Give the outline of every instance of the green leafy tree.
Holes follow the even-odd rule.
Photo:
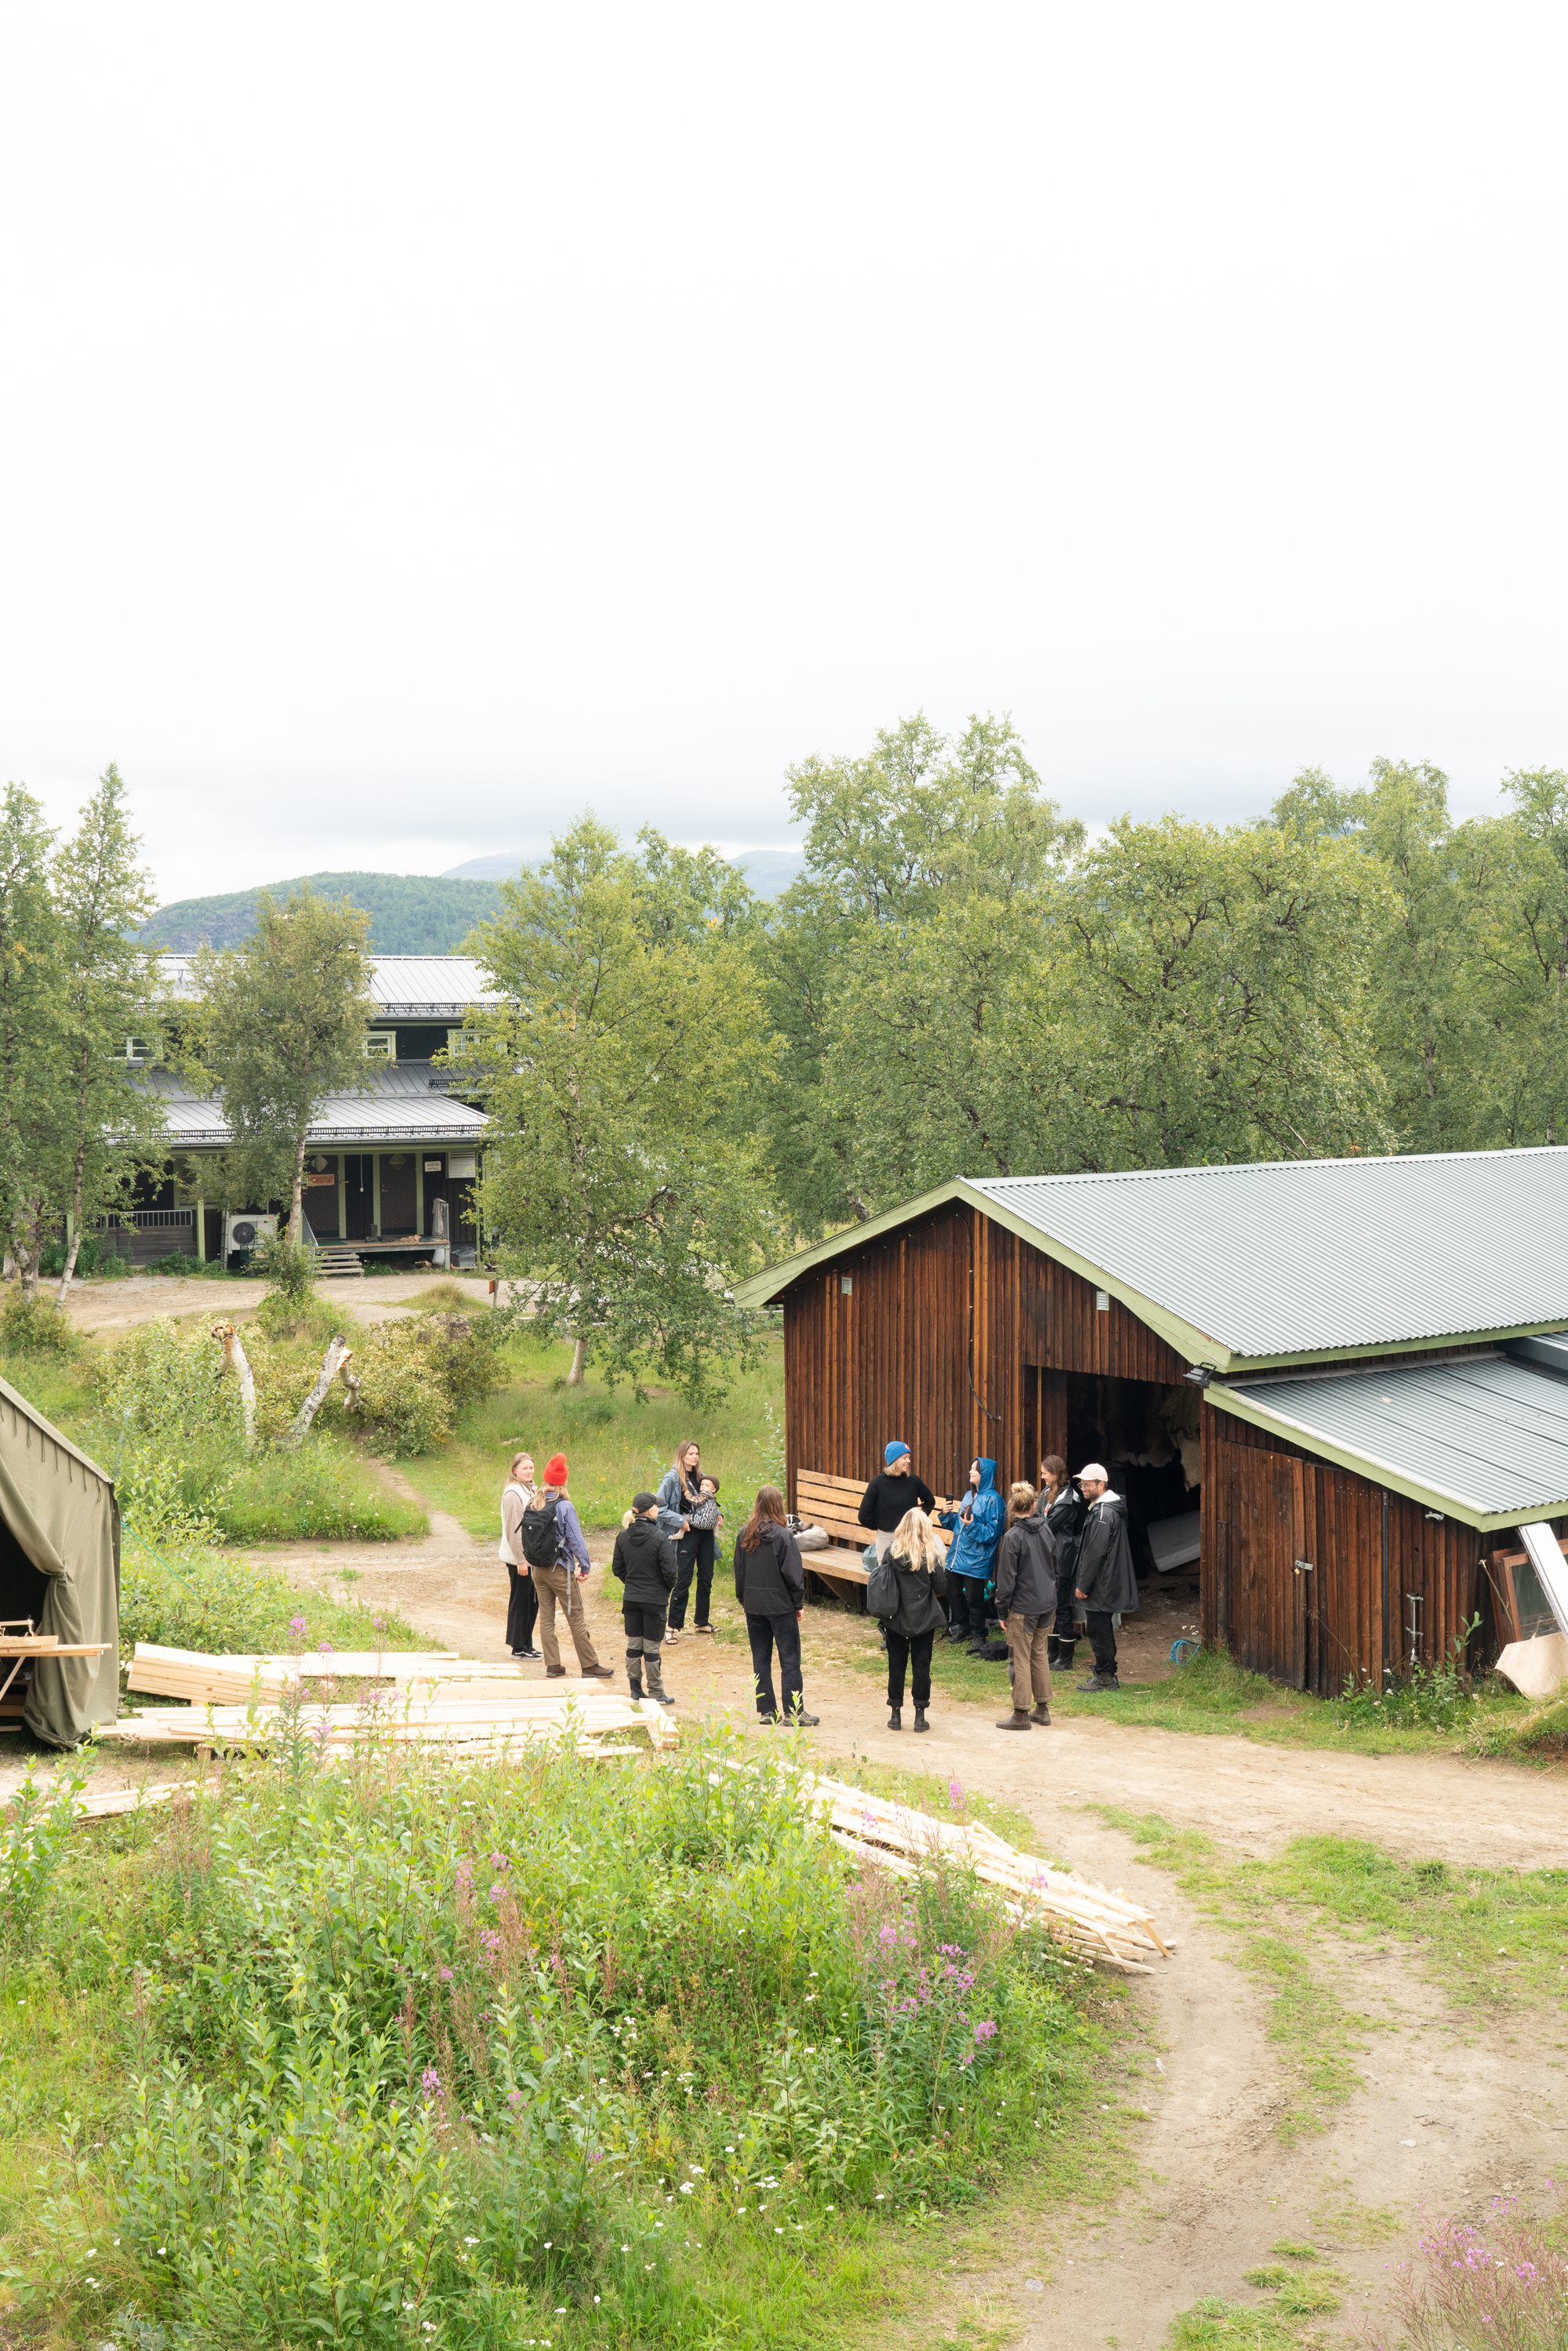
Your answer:
[[[49,882],[55,834],[45,821],[40,802],[23,785],[12,783],[0,804],[0,1224],[5,1249],[20,1267],[24,1295],[34,1295],[48,1213],[48,1178],[68,1097],[66,1072],[71,1049],[65,1020],[63,929]]]
[[[56,1302],[65,1304],[85,1222],[125,1199],[138,1169],[158,1161],[164,1127],[161,1105],[126,1058],[130,1038],[151,1033],[155,1019],[155,957],[134,938],[152,909],[153,893],[127,812],[125,785],[111,763],[82,812],[77,833],[57,859],[53,879],[59,933],[59,980],[68,1058],[62,1075],[61,1121],[47,1164],[56,1176],[53,1190],[69,1217],[69,1239]]]
[[[505,885],[503,911],[471,943],[504,1003],[469,1017],[463,1050],[492,1123],[478,1191],[479,1214],[504,1266],[530,1280],[535,1329],[572,1342],[571,1383],[580,1383],[591,1351],[613,1378],[641,1380],[651,1364],[695,1402],[719,1392],[727,1362],[749,1359],[756,1335],[725,1294],[777,1241],[758,1150],[735,1120],[735,1105],[774,1057],[755,967],[721,921],[694,920],[683,893],[694,875],[654,838],[635,857],[590,817],[556,841],[545,867]]]
[[[1387,889],[1391,921],[1366,976],[1375,1046],[1388,1088],[1388,1115],[1401,1147],[1427,1151],[1472,1146],[1490,1139],[1490,1087],[1477,1082],[1477,1063],[1489,1058],[1482,1000],[1475,982],[1485,957],[1479,921],[1496,855],[1495,827],[1454,827],[1448,811],[1447,776],[1434,765],[1375,758],[1366,788],[1341,789],[1319,770],[1304,770],[1273,809],[1274,820],[1303,841],[1347,840],[1375,861]]]
[[[787,1044],[783,1078],[758,1113],[791,1217],[807,1234],[864,1214],[898,1182],[903,1160],[948,1172],[947,1157],[1000,1166],[1018,1123],[1011,1108],[991,1108],[998,1066],[991,1050],[1002,1004],[1032,966],[1054,877],[1084,837],[1047,796],[1009,718],[973,716],[961,735],[947,738],[921,714],[881,733],[864,758],[809,759],[789,771],[793,815],[807,825],[804,873],[776,909],[763,956],[771,1019]],[[957,1106],[938,1098],[956,1079],[965,1096]]]
[[[1055,965],[1048,1006],[1051,1031],[1038,1046],[1071,1074],[1055,1134],[1058,1165],[1116,1167],[1315,1156],[1392,1148],[1385,1091],[1366,1009],[1367,977],[1391,918],[1380,870],[1350,839],[1305,840],[1268,823],[1220,830],[1170,817],[1156,825],[1120,820],[1073,872],[1067,897],[1076,956]]]
[[[329,901],[305,888],[280,904],[264,891],[256,901],[256,930],[243,945],[223,950],[199,949],[192,966],[197,998],[185,1057],[192,1074],[218,1092],[234,1139],[229,1163],[258,1201],[286,1194],[289,1200],[288,1239],[295,1249],[301,1245],[303,1168],[308,1131],[330,1092],[365,1082],[364,1038],[373,1014],[366,915],[344,900]]]
[[[1481,998],[1486,1022],[1473,1069],[1478,1092],[1490,1088],[1497,1107],[1495,1141],[1504,1144],[1560,1143],[1568,1138],[1568,771],[1545,769],[1510,772],[1502,782],[1512,812],[1490,825],[1468,829],[1489,853],[1479,900],[1471,980]]]

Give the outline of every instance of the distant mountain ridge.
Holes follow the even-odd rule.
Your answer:
[[[281,898],[307,884],[319,895],[347,899],[369,915],[371,947],[383,956],[459,952],[476,924],[497,913],[501,903],[501,882],[517,874],[528,862],[519,852],[498,852],[474,859],[438,876],[371,872],[318,872],[231,893],[186,899],[158,909],[140,935],[144,943],[187,953],[204,942],[219,948],[241,944],[254,933],[256,900],[263,887]],[[759,897],[777,898],[800,873],[803,860],[799,850],[739,851],[732,860]]]
[[[238,892],[189,899],[158,909],[140,935],[147,944],[188,953],[204,942],[219,948],[241,944],[254,933],[256,901],[263,887],[283,898],[307,883],[318,895],[347,899],[369,915],[371,946],[381,956],[457,953],[476,924],[497,911],[501,895],[497,883],[480,879],[364,872],[319,872]]]

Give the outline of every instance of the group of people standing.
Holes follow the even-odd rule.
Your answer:
[[[682,1639],[695,1580],[695,1635],[711,1636],[711,1589],[723,1520],[716,1479],[702,1470],[699,1444],[682,1444],[657,1490],[638,1492],[623,1519],[611,1561],[612,1573],[622,1584],[628,1680],[632,1695],[674,1706],[664,1681],[663,1648]],[[501,1499],[500,1557],[509,1574],[507,1644],[518,1661],[544,1661],[548,1677],[565,1675],[555,1621],[561,1608],[583,1677],[612,1680],[614,1672],[600,1663],[589,1631],[580,1588],[591,1567],[587,1545],[568,1490],[569,1464],[561,1454],[552,1456],[539,1482],[531,1455],[515,1455]],[[804,1573],[780,1489],[765,1484],[736,1542],[735,1593],[747,1616],[759,1718],[813,1727],[820,1719],[804,1709],[800,1628],[805,1600]]]
[[[1124,1502],[1097,1462],[1070,1478],[1061,1456],[1044,1458],[1039,1488],[1020,1480],[999,1493],[994,1459],[977,1458],[964,1496],[943,1505],[915,1470],[908,1444],[895,1438],[885,1447],[883,1468],[866,1485],[859,1513],[878,1567],[879,1610],[887,1648],[890,1729],[901,1729],[905,1685],[910,1684],[915,1732],[927,1731],[933,1651],[938,1635],[984,1655],[992,1621],[1005,1635],[1013,1706],[998,1728],[1019,1731],[1051,1723],[1051,1671],[1071,1671],[1082,1625],[1092,1647],[1093,1674],[1078,1687],[1091,1692],[1118,1689],[1116,1625],[1139,1605]],[[663,1648],[682,1639],[695,1582],[695,1635],[711,1636],[711,1592],[722,1520],[716,1479],[703,1471],[698,1443],[683,1443],[657,1490],[637,1493],[616,1537],[611,1571],[620,1583],[631,1694],[674,1706],[663,1675]],[[591,1562],[569,1489],[566,1457],[552,1455],[539,1481],[531,1455],[514,1455],[501,1501],[500,1556],[509,1574],[507,1644],[518,1660],[544,1662],[548,1677],[564,1676],[556,1617],[562,1613],[583,1677],[612,1681],[589,1633],[580,1588]],[[800,1629],[805,1603],[805,1570],[779,1488],[764,1484],[735,1544],[735,1594],[747,1617],[759,1719],[816,1724],[804,1708]]]
[[[996,1461],[981,1456],[972,1463],[967,1494],[944,1508],[914,1469],[910,1447],[895,1438],[885,1446],[883,1469],[868,1482],[858,1513],[880,1562],[890,1560],[896,1583],[880,1593],[897,1604],[883,1619],[887,1646],[890,1729],[900,1729],[906,1673],[912,1677],[915,1732],[927,1729],[931,1661],[937,1633],[983,1654],[991,1618],[1005,1634],[1013,1703],[1000,1728],[1019,1731],[1049,1723],[1052,1669],[1071,1670],[1081,1623],[1092,1646],[1094,1672],[1080,1687],[1091,1692],[1118,1689],[1115,1626],[1139,1605],[1124,1499],[1113,1491],[1103,1465],[1091,1462],[1073,1479],[1059,1455],[1043,1458],[1039,1489],[1022,1480],[1010,1485],[1005,1500],[998,1489]],[[946,1549],[938,1527],[952,1534]]]

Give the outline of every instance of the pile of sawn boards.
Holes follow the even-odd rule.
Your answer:
[[[461,1660],[451,1653],[379,1652],[216,1656],[139,1642],[127,1684],[131,1692],[186,1699],[186,1706],[148,1708],[107,1726],[99,1735],[132,1743],[183,1743],[214,1749],[268,1745],[282,1737],[303,1736],[323,1749],[345,1749],[369,1737],[468,1750],[557,1743],[570,1730],[580,1748],[591,1748],[606,1733],[641,1728],[659,1750],[678,1744],[675,1719],[655,1701],[614,1692],[601,1682],[527,1680],[517,1666]],[[353,1679],[367,1686],[354,1703],[306,1695],[299,1685]]]
[[[860,1859],[904,1877],[914,1877],[937,1855],[946,1855],[973,1869],[980,1882],[998,1890],[1009,1915],[1043,1923],[1078,1956],[1123,1971],[1153,1973],[1152,1960],[1169,1958],[1174,1945],[1156,1932],[1152,1912],[1129,1899],[1022,1854],[980,1823],[950,1823],[850,1785],[816,1776],[801,1780],[801,1801],[828,1822],[831,1837]]]

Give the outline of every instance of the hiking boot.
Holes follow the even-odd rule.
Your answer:
[[[891,1707],[887,1729],[894,1731],[902,1730],[902,1710],[900,1707]]]
[[[1084,1693],[1114,1692],[1119,1691],[1119,1679],[1116,1676],[1103,1677],[1096,1673],[1088,1679],[1076,1685],[1078,1690]]]
[[[949,1644],[956,1645],[967,1637],[967,1633],[960,1629],[949,1627],[946,1633],[946,1637]]]
[[[915,1718],[913,1727],[914,1733],[924,1733],[928,1731],[930,1727],[926,1719],[925,1708],[917,1703],[915,1708]]]
[[[1049,1704],[1037,1704],[1033,1709],[1030,1718],[1033,1723],[1043,1726],[1050,1726],[1051,1715]]]
[[[591,1678],[611,1683],[615,1678],[614,1670],[601,1665],[582,1668],[582,1678],[587,1679]]]
[[[1009,1717],[998,1721],[995,1727],[1004,1730],[1027,1731],[1031,1728],[1030,1717],[1028,1711],[1015,1709]]]
[[[547,1677],[565,1677],[566,1672],[564,1666],[547,1667]]]
[[[803,1728],[817,1727],[820,1723],[821,1718],[806,1711],[802,1708],[788,1718],[789,1728]]]

